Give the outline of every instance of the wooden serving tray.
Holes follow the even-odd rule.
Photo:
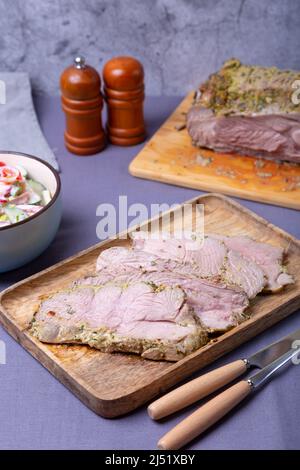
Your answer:
[[[202,149],[193,146],[189,135],[186,129],[175,130],[185,122],[185,114],[191,106],[194,93],[190,93],[138,154],[129,166],[129,172],[134,176],[140,177],[186,187],[215,192],[215,191],[242,198],[296,209],[300,209],[300,164],[285,162],[280,163],[273,161],[234,154],[228,154],[216,153],[212,150]]]
[[[142,359],[136,355],[102,353],[86,346],[72,345],[47,345],[40,342],[28,333],[27,328],[40,296],[60,289],[75,279],[94,271],[96,259],[101,251],[111,246],[129,244],[128,240],[111,240],[100,243],[76,255],[14,285],[2,293],[0,299],[0,321],[10,334],[58,379],[89,407],[98,414],[109,418],[119,416],[135,409],[190,375],[285,317],[300,307],[300,242],[265,220],[224,196],[211,194],[198,197],[191,201],[194,211],[197,204],[204,204],[204,213],[205,231],[229,235],[247,234],[257,240],[288,248],[288,270],[295,278],[296,283],[273,295],[259,295],[251,304],[252,317],[243,323],[177,363],[159,362]],[[171,211],[173,224],[176,219],[176,211]]]

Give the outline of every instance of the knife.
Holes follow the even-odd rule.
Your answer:
[[[277,371],[292,360],[295,356],[300,354],[300,347],[291,349],[258,372],[250,377],[235,384],[206,403],[176,426],[158,441],[158,448],[162,450],[177,450],[198,436],[223,417],[252,392],[252,393],[265,384],[273,375]]]
[[[248,369],[252,367],[263,368],[291,349],[293,341],[300,340],[300,329],[271,344],[245,359],[238,360],[216,369],[193,380],[175,389],[152,403],[148,407],[148,413],[151,418],[157,420],[167,416],[188,406],[205,397],[229,383],[244,373]]]

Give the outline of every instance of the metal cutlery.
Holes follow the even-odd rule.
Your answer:
[[[244,373],[250,368],[254,367],[263,368],[292,348],[293,341],[300,340],[300,329],[271,344],[245,359],[238,360],[216,369],[193,380],[177,388],[150,404],[148,408],[148,413],[151,418],[156,420],[167,416],[188,406],[205,397],[231,382]]]
[[[148,412],[153,419],[158,419],[169,415],[201,399],[229,383],[252,367],[257,367],[262,369],[248,378],[240,381],[216,396],[207,402],[186,418],[160,439],[158,443],[158,448],[164,450],[177,450],[205,431],[223,417],[251,393],[256,391],[271,379],[276,372],[295,358],[300,355],[300,329],[257,352],[246,359],[241,359],[210,372],[181,386],[149,405]]]
[[[223,417],[252,392],[256,391],[259,387],[263,385],[271,378],[273,374],[290,361],[295,356],[299,354],[300,349],[292,349],[257,373],[253,375],[247,380],[243,380],[229,388],[205,404],[181,422],[159,440],[158,444],[158,448],[162,450],[177,450],[198,436]]]

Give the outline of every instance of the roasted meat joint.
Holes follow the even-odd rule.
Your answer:
[[[201,85],[196,93],[194,102],[187,116],[187,128],[193,142],[196,146],[209,148],[219,152],[244,154],[251,156],[261,156],[278,160],[284,160],[300,163],[300,101],[297,97],[296,85],[300,83],[300,73],[288,70],[281,70],[274,67],[269,68],[265,67],[244,65],[238,59],[232,59],[225,62],[222,68]]]

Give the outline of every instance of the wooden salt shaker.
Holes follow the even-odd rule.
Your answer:
[[[131,57],[127,57],[123,56],[114,58],[106,63],[103,70],[103,76],[105,85],[104,90],[105,99],[107,103],[108,111],[107,133],[110,140],[113,144],[124,146],[135,145],[145,140],[146,135],[143,112],[144,90],[144,72],[141,63],[137,60]]]
[[[100,92],[101,82],[99,74],[93,67],[86,65],[84,57],[76,57],[73,65],[69,67],[62,73],[60,81],[62,96],[61,98],[63,110],[66,116],[65,144],[68,150],[73,153],[81,156],[94,154],[100,152],[105,146],[105,136],[102,125],[101,112],[103,105],[103,100]]]

